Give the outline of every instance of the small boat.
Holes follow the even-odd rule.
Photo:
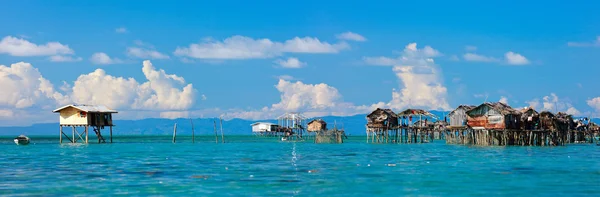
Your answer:
[[[14,140],[14,142],[18,145],[26,145],[30,143],[30,138],[24,135],[21,135],[17,137]]]
[[[281,141],[287,141],[288,138],[287,137],[283,137],[282,136]]]

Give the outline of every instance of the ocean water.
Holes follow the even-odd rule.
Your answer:
[[[199,136],[193,144],[189,137],[178,137],[178,143],[173,144],[170,136],[114,136],[114,144],[59,145],[57,137],[32,137],[32,144],[25,146],[16,146],[9,137],[0,138],[0,195],[5,196],[105,196],[120,195],[143,196],[155,195],[168,196],[485,196],[600,196],[600,147],[594,144],[559,147],[478,147],[455,145],[447,145],[442,141],[425,144],[365,144],[365,137],[353,136],[343,144],[316,144],[309,142],[282,142],[274,138],[247,136],[226,136],[226,143],[214,143],[214,136]]]

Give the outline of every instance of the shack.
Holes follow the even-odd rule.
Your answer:
[[[308,121],[307,127],[307,131],[310,132],[314,132],[327,130],[327,124],[324,120],[320,119],[315,119],[309,122]]]
[[[467,125],[474,129],[498,130],[509,129],[519,129],[520,125],[520,112],[512,108],[506,104],[499,102],[486,102],[466,112],[467,114]]]
[[[448,114],[447,116],[448,116],[450,120],[449,125],[451,127],[466,127],[467,125],[467,116],[466,112],[476,107],[477,106],[469,105],[460,105],[455,109]]]
[[[375,142],[379,143],[382,142],[386,142],[391,138],[389,138],[391,130],[397,133],[398,129],[398,116],[390,109],[386,109],[378,108],[366,116],[367,122],[366,128],[367,138],[367,143],[371,137],[371,142]]]
[[[84,143],[88,143],[88,138],[89,128],[92,127],[98,139],[99,144],[106,142],[100,131],[106,127],[110,127],[110,141],[112,144],[112,129],[113,125],[112,116],[113,113],[118,113],[117,111],[101,105],[75,105],[67,105],[54,110],[53,113],[60,113],[59,123],[60,127],[60,144],[63,140],[63,136],[72,143],[77,143],[78,139],[84,141]],[[68,136],[63,130],[64,127],[72,127],[72,137]],[[79,128],[84,128],[81,134],[77,129]]]
[[[252,124],[251,125],[252,129],[252,133],[258,135],[269,135],[277,131],[278,127],[278,125],[273,123],[265,122],[257,122]]]
[[[539,113],[531,107],[527,107],[520,110],[521,114],[521,119],[520,117],[521,125],[521,129],[526,130],[537,130],[541,128],[539,116]]]

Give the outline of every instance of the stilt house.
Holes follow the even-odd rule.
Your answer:
[[[398,116],[390,109],[384,109],[378,108],[375,110],[367,115],[367,128],[378,129],[389,129],[398,126]]]
[[[97,105],[67,105],[52,111],[60,114],[60,141],[62,144],[62,137],[64,136],[73,143],[75,143],[80,139],[88,143],[88,137],[89,127],[92,127],[98,138],[98,142],[106,142],[100,131],[106,127],[110,127],[110,140],[112,143],[112,126],[113,128],[112,114],[118,112],[105,106]],[[64,127],[72,127],[72,138],[71,138],[63,132]],[[78,132],[76,128],[84,128],[83,135]],[[83,139],[84,135],[86,139]]]
[[[474,129],[498,130],[507,129],[520,129],[520,112],[512,108],[506,104],[499,102],[486,102],[466,112],[468,121],[467,125]]]
[[[461,105],[449,113],[448,116],[450,120],[449,125],[451,127],[466,127],[467,125],[467,116],[466,112],[476,107],[477,106],[469,105]]]
[[[311,121],[307,124],[307,131],[310,132],[324,131],[327,130],[327,124],[324,120],[320,119],[315,119]]]

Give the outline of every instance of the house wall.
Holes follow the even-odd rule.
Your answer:
[[[488,106],[482,106],[484,107],[476,108],[470,112],[471,116],[467,116],[468,123],[467,124],[471,127],[483,127],[486,129],[505,129],[505,123],[504,116],[497,111],[493,109]]]
[[[80,110],[70,107],[60,111],[60,121],[59,121],[61,125],[84,125],[88,124],[88,120],[89,114],[86,114],[83,118],[80,114]]]
[[[325,129],[323,124],[321,122],[315,121],[308,125],[308,131],[320,131]]]
[[[272,131],[271,128],[272,130],[272,125],[270,124],[257,124],[252,126],[252,132],[263,132]]]
[[[467,121],[467,117],[465,109],[461,108],[456,110],[451,114],[449,115],[450,121],[450,126],[463,126],[466,121]]]
[[[111,126],[112,124],[112,114],[108,113],[89,113],[88,116],[88,121],[90,126]]]

